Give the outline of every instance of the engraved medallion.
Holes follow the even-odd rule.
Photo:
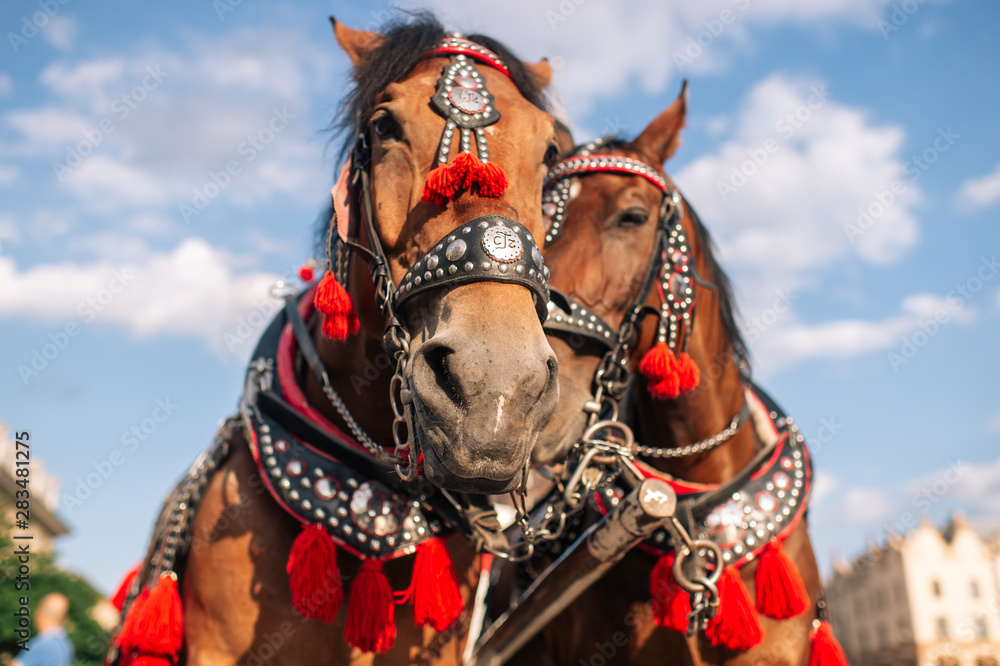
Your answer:
[[[486,105],[485,99],[478,91],[463,87],[457,86],[448,93],[449,99],[453,105],[465,113],[470,114],[480,113],[485,109]]]
[[[380,484],[370,481],[366,481],[359,486],[352,496],[350,502],[351,517],[360,529],[373,536],[384,536],[400,531],[406,512],[406,505],[389,490]]]
[[[507,263],[515,261],[521,256],[523,249],[523,243],[517,234],[507,226],[499,225],[488,229],[483,233],[482,244],[488,256],[497,261]]]

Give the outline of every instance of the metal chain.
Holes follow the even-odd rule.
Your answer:
[[[636,444],[636,450],[639,455],[657,458],[679,458],[709,451],[725,443],[737,433],[749,415],[749,406],[746,402],[743,408],[735,415],[728,426],[719,433],[696,443],[680,447],[653,447]]]

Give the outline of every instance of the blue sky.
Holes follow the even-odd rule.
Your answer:
[[[426,4],[459,30],[489,32],[527,59],[552,58],[557,101],[581,141],[611,131],[633,135],[673,100],[684,77],[690,80],[690,109],[684,144],[667,168],[711,229],[737,288],[759,380],[797,420],[814,445],[818,476],[810,529],[824,571],[836,554],[855,555],[873,538],[926,516],[939,523],[958,507],[983,524],[1000,516],[1000,359],[1000,264],[1000,136],[995,129],[1000,87],[999,4],[982,1],[797,0],[468,2],[437,0]],[[387,3],[212,1],[155,4],[4,2],[0,12],[0,352],[0,419],[31,432],[35,452],[63,481],[60,513],[74,530],[60,545],[61,560],[107,590],[141,556],[158,504],[237,402],[244,365],[265,315],[274,309],[267,288],[309,255],[312,224],[328,196],[337,157],[325,130],[346,87],[347,60],[329,35],[330,13],[354,27],[373,28],[392,14]]]

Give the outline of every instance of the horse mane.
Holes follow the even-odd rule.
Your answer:
[[[405,13],[405,17],[392,20],[378,30],[386,39],[353,72],[354,85],[342,102],[330,129],[345,134],[340,158],[346,157],[358,134],[364,131],[367,119],[375,105],[375,99],[389,84],[402,80],[418,63],[426,52],[448,35],[445,28],[432,13],[423,11]],[[547,104],[542,87],[525,64],[500,42],[484,35],[471,34],[467,38],[493,51],[509,69],[512,80],[525,98],[540,109],[547,110]]]
[[[352,73],[354,85],[340,104],[337,114],[327,129],[335,135],[343,134],[343,142],[339,155],[340,163],[346,159],[359,134],[363,133],[377,96],[390,84],[404,79],[428,51],[447,35],[445,28],[432,13],[425,11],[403,12],[403,17],[394,19],[380,27],[378,31],[386,38]],[[508,68],[512,79],[522,96],[538,108],[548,111],[548,101],[539,82],[523,61],[516,57],[505,45],[490,37],[473,33],[465,37],[495,52]],[[316,223],[315,238],[317,248],[325,254],[328,227],[333,211],[331,203],[320,215]]]
[[[704,258],[710,274],[707,278],[712,281],[719,301],[719,312],[724,334],[736,359],[739,372],[744,379],[750,379],[750,358],[747,346],[737,322],[738,311],[730,279],[719,263],[716,256],[717,248],[708,230],[689,201],[681,194],[682,199],[692,222],[698,247],[703,248]],[[622,149],[635,150],[631,142],[617,136],[601,138],[599,150],[612,149]],[[570,154],[576,154],[588,144],[583,144],[573,149]]]

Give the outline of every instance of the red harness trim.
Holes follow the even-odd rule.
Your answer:
[[[488,49],[470,40],[455,38],[447,38],[442,45],[429,50],[423,55],[424,59],[434,57],[456,55],[464,55],[491,66],[513,80],[508,67],[502,62],[498,56]]]
[[[301,388],[296,382],[293,362],[296,345],[295,337],[290,323],[286,323],[279,340],[276,358],[277,377],[286,401],[305,417],[337,438],[367,454],[367,450],[350,435],[342,431],[319,411],[309,404]],[[316,287],[312,286],[299,302],[299,311],[303,320],[307,320],[315,308],[313,297]],[[308,442],[302,442],[308,446]]]

